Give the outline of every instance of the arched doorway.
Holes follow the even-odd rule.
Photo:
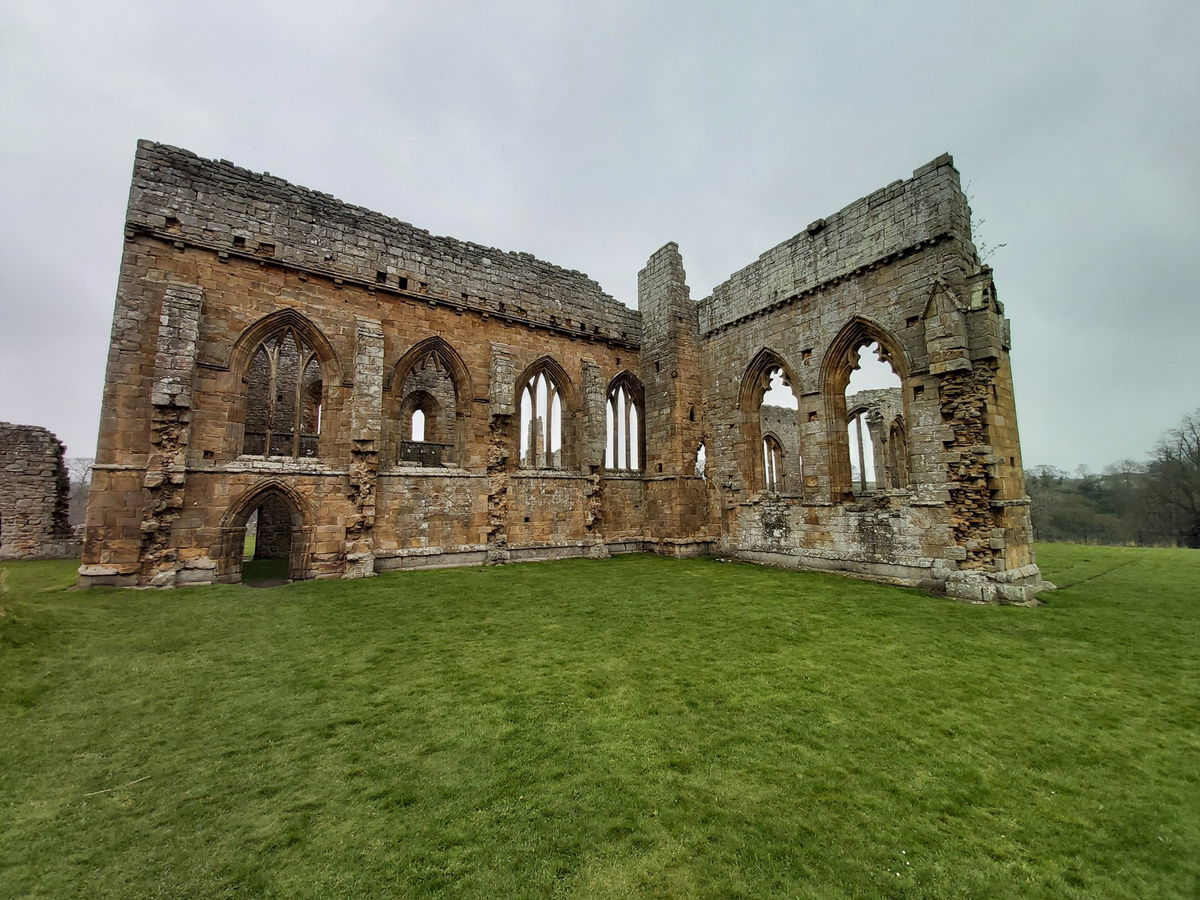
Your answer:
[[[286,485],[271,482],[252,489],[230,508],[222,524],[217,579],[220,583],[244,583],[257,586],[272,586],[308,577],[308,549],[310,528],[307,523],[302,500]]]

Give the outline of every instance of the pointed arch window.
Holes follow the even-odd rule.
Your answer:
[[[863,344],[854,350],[848,364],[852,366],[845,390],[846,404],[851,409],[847,416],[847,443],[852,489],[862,492],[899,486],[896,473],[898,465],[907,466],[907,460],[898,460],[892,441],[891,423],[885,420],[885,413],[901,406],[901,382],[886,352],[877,341]]]
[[[638,471],[644,466],[643,413],[641,385],[627,373],[623,373],[610,384],[606,409],[607,436],[604,468],[612,470]]]
[[[394,442],[395,460],[402,462],[413,462],[426,465],[462,465],[466,430],[465,420],[469,414],[462,401],[471,394],[468,372],[455,350],[439,336],[418,342],[398,362],[392,374],[385,407],[388,416],[389,442]]]
[[[520,466],[526,468],[560,468],[562,464],[562,390],[550,373],[543,369],[534,373],[523,386],[520,395]]]
[[[785,493],[800,492],[803,484],[801,466],[803,451],[798,397],[792,370],[778,354],[764,348],[751,361],[744,374],[740,395],[745,440],[743,464],[747,483],[755,489]]]
[[[293,327],[284,327],[263,339],[253,353],[244,379],[246,406],[243,454],[259,456],[314,457],[318,454],[325,391],[321,363],[313,346]]]
[[[830,490],[833,500],[844,500],[854,494],[908,484],[910,477],[909,447],[902,431],[909,401],[907,356],[898,340],[881,325],[855,316],[841,330],[824,353],[821,374],[828,427],[826,434],[830,472]],[[891,429],[896,418],[901,420],[899,432]]]

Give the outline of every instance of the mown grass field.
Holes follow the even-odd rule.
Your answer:
[[[72,563],[6,564],[0,634],[0,896],[65,897],[719,896],[1062,897],[1196,897],[1200,891],[1200,552],[1047,545],[1038,551],[1048,577],[1062,586],[1040,610],[977,607],[843,578],[707,561],[676,561],[645,556],[391,575],[360,582],[312,582],[267,589],[230,586],[160,592],[72,591]]]

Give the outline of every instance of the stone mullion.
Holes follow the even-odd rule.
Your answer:
[[[530,440],[529,453],[529,464],[531,468],[539,468],[544,452],[544,417],[540,410],[538,396],[540,386],[538,375],[531,382],[530,394],[531,400],[531,419],[529,425]]]
[[[611,467],[614,469],[618,468],[617,443],[617,412],[616,408],[615,397],[610,395],[606,402],[606,411],[611,412],[611,421],[612,423],[606,438],[607,457],[611,460]]]
[[[300,438],[300,427],[303,399],[303,374],[307,364],[307,360],[304,354],[305,349],[303,344],[295,338],[297,347],[298,369],[296,375],[293,393],[294,398],[292,416],[292,457],[299,458],[301,454]]]
[[[625,439],[624,454],[621,468],[628,470],[632,468],[631,461],[630,444],[631,440],[630,427],[630,413],[631,399],[626,391],[620,390],[618,395],[622,400],[623,432]]]
[[[262,455],[265,457],[270,456],[271,443],[273,439],[274,421],[276,413],[276,397],[278,374],[277,355],[278,345],[274,346],[267,345],[265,341],[263,345],[267,352],[269,372],[267,391],[266,415],[264,425],[264,441]]]
[[[544,450],[544,468],[553,468],[553,444],[552,440],[553,428],[553,413],[554,399],[558,396],[557,387],[554,382],[543,374],[541,377],[545,378],[546,384],[546,410],[543,424]],[[560,455],[561,453],[562,429],[562,410],[560,404]]]

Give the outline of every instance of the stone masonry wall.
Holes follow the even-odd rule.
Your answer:
[[[947,154],[914,171],[912,179],[895,182],[855,202],[831,216],[813,221],[804,231],[760,255],[756,261],[733,274],[700,303],[700,328],[705,333],[735,324],[756,313],[796,303],[826,284],[848,278],[867,267],[875,267],[943,237],[966,238],[969,234],[970,213],[959,189],[957,174]]]
[[[52,433],[42,427],[17,425],[0,422],[0,559],[67,558],[79,555],[79,544],[73,540],[68,517],[69,478],[63,461],[64,447]]]
[[[721,495],[722,548],[731,554],[764,561],[845,571],[909,583],[942,585],[949,593],[971,600],[1026,602],[1042,586],[1022,524],[1028,522],[1028,500],[1014,462],[1019,459],[1010,386],[996,383],[1008,372],[1008,327],[988,269],[981,267],[969,233],[970,212],[950,157],[944,155],[915,171],[911,180],[897,182],[810,226],[735,274],[699,304],[702,336],[709,365],[708,467]],[[900,378],[908,458],[906,489],[863,495],[851,481],[844,392],[858,347],[878,342]],[[805,486],[802,498],[761,495],[752,463],[760,449],[747,441],[746,413],[739,404],[749,362],[767,352],[789,372],[798,399]]]

